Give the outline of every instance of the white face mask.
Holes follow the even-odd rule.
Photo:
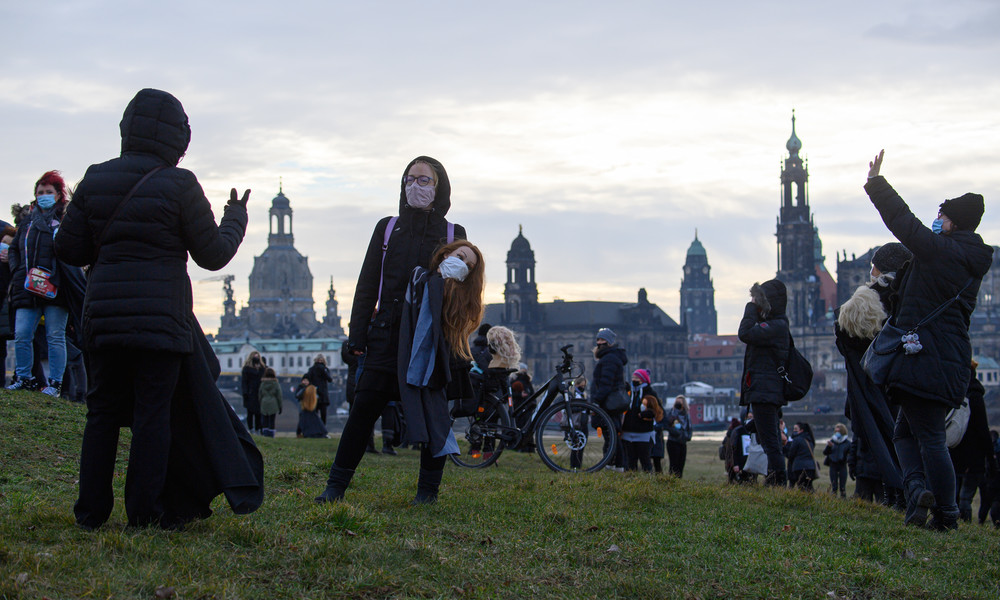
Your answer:
[[[463,282],[469,273],[469,269],[465,262],[456,256],[451,256],[444,259],[440,264],[438,269],[443,278],[447,279],[450,278]]]
[[[421,186],[415,182],[405,187],[405,192],[408,206],[418,209],[425,209],[433,203],[435,196],[435,187],[430,185],[426,186]]]

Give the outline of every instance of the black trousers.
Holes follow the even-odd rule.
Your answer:
[[[687,450],[686,443],[668,440],[666,444],[666,448],[669,459],[669,473],[681,478],[683,474],[684,467],[686,463],[686,458]]]
[[[390,401],[400,402],[397,374],[366,369],[362,369],[355,392],[355,399],[343,431],[334,462],[339,468],[355,470],[365,453],[374,426]],[[435,458],[426,446],[421,452],[420,463],[421,468],[432,471],[442,471],[446,461],[445,456]]]
[[[779,428],[778,405],[763,403],[756,403],[751,406],[756,426],[757,438],[763,449],[768,459],[768,475],[776,474],[774,479],[780,482],[784,482],[787,476],[786,462],[782,450]]]
[[[79,497],[73,509],[78,523],[95,528],[107,520],[112,510],[114,501],[112,485],[120,427],[130,425],[132,434],[125,488],[125,506],[129,525],[141,526],[158,522],[164,511],[162,496],[166,479],[171,437],[171,401],[179,378],[182,354],[136,350],[97,350],[89,353],[90,388],[87,397],[88,409],[80,460]]]
[[[626,441],[622,440],[626,455],[626,465],[625,470],[630,471],[636,471],[640,465],[644,472],[652,472],[653,468],[652,466],[651,453],[653,444],[651,441],[637,442]]]

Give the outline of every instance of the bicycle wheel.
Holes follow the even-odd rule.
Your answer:
[[[470,417],[462,417],[453,420],[452,426],[459,444],[461,454],[448,456],[459,467],[471,468],[482,468],[494,464],[505,447],[505,436],[509,436],[512,430],[509,413],[506,405],[499,402],[494,397],[488,397],[480,405],[476,414]]]
[[[571,401],[568,408],[561,400],[549,408],[541,417],[536,429],[536,448],[544,463],[554,471],[577,472],[592,472],[602,468],[613,458],[617,442],[616,430],[611,419],[605,411],[596,405],[581,401]]]

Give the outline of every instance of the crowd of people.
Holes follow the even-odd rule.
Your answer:
[[[251,352],[242,368],[242,395],[247,418],[243,424],[215,386],[220,367],[193,315],[187,257],[209,270],[222,269],[236,254],[246,230],[249,193],[232,189],[219,224],[194,174],[177,166],[190,144],[191,128],[181,103],[169,93],[145,88],[130,101],[120,122],[121,156],[90,167],[73,193],[57,171],[47,171],[36,181],[31,204],[13,207],[14,223],[0,222],[3,296],[0,334],[14,339],[15,369],[9,389],[68,396],[87,405],[75,515],[78,525],[93,530],[109,519],[114,502],[112,487],[120,427],[132,428],[124,503],[129,525],[180,528],[193,519],[208,517],[212,498],[224,493],[235,513],[252,512],[263,500],[263,460],[249,432],[273,436],[284,398],[275,372],[258,352]],[[848,477],[856,481],[855,497],[899,507],[905,523],[945,531],[972,517],[973,495],[981,492],[979,522],[989,517],[1000,527],[1000,483],[997,433],[988,431],[983,389],[976,377],[968,330],[981,280],[991,265],[993,250],[975,233],[984,212],[983,197],[972,193],[944,201],[930,229],[922,224],[881,174],[882,152],[870,164],[866,192],[896,241],[882,246],[873,257],[870,283],[859,288],[837,313],[836,338],[848,375],[845,417],[822,450],[832,493],[845,498]],[[381,418],[384,455],[410,444],[421,452],[413,504],[436,502],[447,456],[459,452],[448,409],[449,400],[476,398],[472,374],[494,364],[496,351],[483,318],[484,258],[461,225],[448,222],[452,186],[442,163],[421,155],[406,164],[400,180],[398,214],[377,222],[362,265],[352,305],[350,336],[343,348],[350,411],[319,503],[342,501],[366,452],[375,452],[373,426]],[[753,285],[737,333],[746,346],[740,400],[745,412],[732,422],[720,452],[729,481],[813,490],[820,472],[812,426],[800,420],[788,431],[783,420],[791,339],[785,285],[776,279]],[[683,478],[692,428],[689,405],[682,394],[665,403],[655,392],[648,369],[632,368],[616,333],[606,326],[596,333],[591,379],[577,378],[570,392],[608,409],[620,443],[608,469],[663,473]],[[319,354],[294,391],[299,405],[298,436],[325,438],[331,376],[325,357]],[[891,327],[906,333],[887,371],[876,379],[866,352]],[[525,364],[511,371],[514,397],[530,397],[534,389]],[[968,416],[965,433],[947,444],[949,410],[964,408]]]

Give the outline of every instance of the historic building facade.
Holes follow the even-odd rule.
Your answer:
[[[491,304],[486,307],[485,321],[493,325],[503,325],[515,331],[522,349],[523,359],[536,383],[547,380],[561,361],[560,347],[569,344],[576,361],[582,363],[584,375],[589,378],[595,362],[593,351],[597,331],[604,326],[617,333],[617,343],[626,349],[629,359],[627,369],[647,368],[656,382],[668,382],[671,387],[683,384],[687,359],[687,331],[655,304],[651,303],[645,290],[640,288],[635,302],[575,301],[539,302],[535,273],[535,258],[529,242],[520,230],[507,255],[507,277],[503,304]]]
[[[686,327],[689,335],[700,334],[717,334],[717,313],[714,301],[714,285],[710,274],[711,270],[705,249],[698,239],[696,230],[694,240],[687,251],[680,291],[680,313],[681,325]]]

